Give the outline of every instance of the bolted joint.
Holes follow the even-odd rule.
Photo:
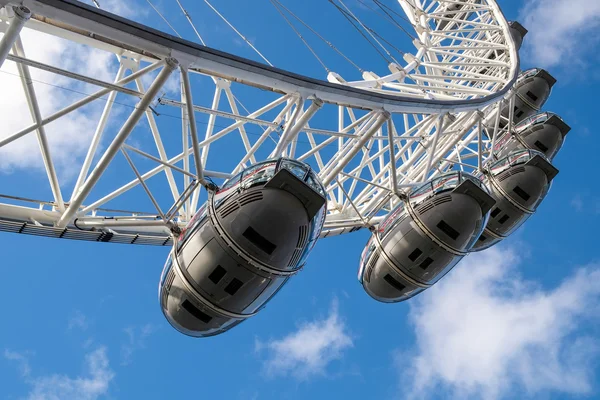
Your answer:
[[[175,223],[171,221],[167,221],[166,224],[167,226],[174,236],[174,239],[178,238],[182,233],[182,229]]]
[[[219,188],[215,183],[207,181],[203,186],[205,187],[207,191],[212,192],[216,192]]]
[[[22,5],[21,5],[17,7],[13,7],[13,9],[15,16],[16,17],[22,20],[26,21],[31,17],[31,13],[30,9]]]
[[[179,61],[176,59],[172,57],[168,57],[164,59],[165,63],[165,68],[167,68],[171,70],[173,70],[179,67]]]

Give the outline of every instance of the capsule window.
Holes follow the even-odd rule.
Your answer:
[[[433,263],[433,259],[429,257],[428,257],[420,264],[420,268],[424,269],[425,270]]]
[[[222,267],[218,265],[209,276],[209,278],[213,283],[217,284],[225,275],[227,271]]]
[[[493,218],[495,218],[501,211],[502,210],[497,207],[491,212],[490,216]]]
[[[497,221],[501,224],[503,224],[510,218],[509,215],[505,215]]]
[[[256,231],[249,225],[248,228],[243,232],[243,236],[267,254],[271,255],[277,246],[265,238]]]
[[[539,96],[537,96],[533,93],[530,91],[529,91],[525,94],[533,101],[537,101],[538,97]]]
[[[519,118],[525,113],[523,112],[525,111],[521,110],[516,113],[516,117]]]
[[[530,195],[524,190],[519,186],[515,186],[515,187],[513,190],[514,194],[515,193],[524,200],[526,201],[530,199]]]
[[[422,253],[422,251],[418,248],[416,248],[408,257],[410,260],[414,262]]]
[[[233,278],[231,282],[224,288],[225,292],[231,295],[233,295],[243,286],[243,282],[237,278]]]
[[[182,307],[189,313],[197,319],[205,323],[209,323],[212,319],[212,317],[206,314],[196,307],[190,302],[187,299],[182,302]]]
[[[480,241],[484,241],[488,238],[486,236],[482,235],[481,235],[478,240]]]
[[[437,225],[438,228],[452,239],[455,240],[459,237],[459,232],[457,231],[453,228],[447,223],[443,220],[441,220]]]
[[[393,287],[399,291],[403,291],[406,287],[406,286],[402,284],[398,281],[392,276],[390,274],[386,274],[384,277],[384,280]]]
[[[538,140],[534,144],[540,151],[544,152],[544,153],[548,151],[548,147],[543,144],[543,143]]]

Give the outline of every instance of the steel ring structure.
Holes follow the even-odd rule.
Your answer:
[[[218,196],[237,180],[236,190],[267,198],[276,189],[293,193],[306,210],[309,222],[299,236],[289,262],[272,268],[290,276],[299,267],[316,239],[368,228],[375,232],[391,212],[406,203],[417,228],[433,232],[413,194],[429,182],[458,170],[454,194],[474,197],[484,213],[473,220],[481,226],[490,210],[489,190],[479,186],[466,172],[477,174],[485,165],[498,161],[497,145],[512,135],[517,123],[538,109],[549,93],[536,93],[538,78],[550,80],[540,71],[519,76],[518,48],[526,31],[518,24],[507,22],[495,0],[397,0],[413,30],[412,51],[403,53],[403,62],[391,61],[384,72],[363,68],[359,79],[352,80],[330,70],[322,80],[287,71],[176,37],[73,0],[0,0],[0,28],[4,33],[0,42],[0,65],[16,69],[15,78],[21,80],[32,122],[0,135],[0,152],[9,153],[16,143],[35,138],[43,168],[34,169],[46,177],[47,184],[30,195],[6,187],[0,190],[0,231],[57,238],[174,247],[199,219],[206,220],[202,197],[205,190],[217,193],[210,209],[225,219],[224,213],[213,210],[225,203],[232,210],[250,203]],[[52,157],[54,132],[64,119],[71,118],[93,108],[98,121],[91,132],[86,132],[85,156],[76,161],[76,177],[62,178]],[[113,78],[96,70],[62,62],[29,58],[21,37],[25,29],[54,37],[65,43],[65,51],[84,52],[90,57],[111,57],[116,74]],[[56,77],[56,86],[77,94],[59,108],[42,105],[34,84],[47,83],[32,78],[32,71],[41,72],[47,80]],[[244,181],[253,170],[270,178],[260,193]],[[270,244],[254,231],[237,232],[234,228],[229,238],[240,234],[267,250]],[[466,243],[441,243],[461,255],[470,251]],[[233,315],[254,314],[260,307],[237,310],[218,305]],[[531,154],[526,165],[539,165],[541,155]],[[193,101],[209,92],[212,102]],[[346,13],[369,31],[349,9]],[[428,288],[428,279],[412,278]],[[528,88],[529,101],[518,88]],[[245,258],[230,248],[232,258]],[[378,239],[378,252],[387,245]],[[244,107],[250,98],[253,110]],[[524,147],[526,139],[514,139]],[[211,334],[225,330],[218,326]]]

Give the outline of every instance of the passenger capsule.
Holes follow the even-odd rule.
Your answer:
[[[159,286],[159,294],[162,311],[171,325],[184,334],[197,337],[212,336],[226,331],[259,311],[304,264],[321,232],[325,217],[325,190],[315,174],[307,164],[282,158],[256,164],[228,180],[207,202],[192,219],[177,241],[164,267]]]
[[[519,22],[515,21],[509,21],[509,27],[511,36],[515,44],[517,50],[521,49],[522,43],[524,38],[528,32],[528,30],[522,26]]]
[[[551,162],[562,146],[566,135],[571,129],[558,115],[550,112],[542,112],[528,118],[515,126],[511,135],[505,131],[503,135],[499,137],[494,147],[494,154],[497,159],[503,158],[511,152],[518,149],[532,149],[542,152]]]
[[[397,302],[405,300],[419,293],[432,285],[447,273],[471,248],[482,232],[487,222],[489,211],[495,202],[480,180],[466,173],[455,171],[436,178],[415,189],[395,207],[373,233],[362,254],[358,276],[359,281],[370,296],[381,302]]]
[[[521,73],[514,86],[515,96],[513,118],[513,123],[517,124],[528,117],[539,111],[548,98],[550,94],[552,86],[556,83],[556,79],[543,69],[534,68]],[[506,105],[501,112],[503,118],[500,122],[500,127],[503,128],[507,125],[509,114],[509,105]]]
[[[514,151],[507,156],[497,161],[489,163],[484,167],[484,171],[480,176],[490,189],[492,195],[496,202],[490,214],[489,220],[483,233],[476,242],[471,251],[478,251],[488,248],[497,243],[509,235],[521,225],[533,214],[548,192],[552,179],[557,175],[558,171],[549,161],[543,153],[533,150],[528,149]]]

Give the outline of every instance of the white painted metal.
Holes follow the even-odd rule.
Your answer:
[[[27,7],[21,6],[17,6],[15,7],[7,7],[6,11],[12,14],[12,18],[9,18],[10,24],[4,35],[0,41],[0,67],[2,66],[10,51],[18,37],[21,30],[27,21],[31,16],[31,12]]]
[[[168,57],[165,61],[165,65],[149,89],[125,123],[104,154],[96,166],[73,199],[56,225],[62,227],[66,226],[71,220],[104,171],[108,166],[145,111],[164,84],[171,73],[178,65],[177,60]]]
[[[135,234],[155,235],[168,241],[166,226],[185,225],[199,207],[200,187],[190,177],[205,185],[204,176],[224,180],[254,162],[283,153],[312,164],[324,183],[328,194],[328,212],[323,237],[342,233],[377,222],[398,201],[396,196],[431,177],[455,167],[474,169],[489,156],[489,150],[499,132],[498,100],[513,101],[510,91],[518,70],[518,57],[506,22],[494,0],[398,0],[415,30],[414,53],[405,53],[405,65],[389,64],[389,71],[365,71],[362,80],[348,81],[331,71],[326,82],[280,70],[188,42],[142,30],[128,22],[70,0],[22,0],[35,13],[25,27],[119,56],[119,69],[113,84],[92,75],[77,73],[31,60],[17,53],[6,57],[24,68],[35,68],[99,86],[100,90],[45,118],[39,114],[34,124],[0,140],[0,148],[94,101],[108,95],[68,206],[62,210],[62,198],[26,206],[13,199],[11,204],[0,202],[0,220],[35,221],[49,228],[73,229],[77,217],[77,227],[106,227],[134,242]],[[120,149],[158,166],[138,170],[127,154],[137,178],[123,185],[114,185],[105,196],[90,195]],[[108,147],[100,153],[103,134],[111,120],[117,96],[141,101]],[[161,216],[152,221],[143,212],[116,213],[99,209],[116,200],[130,204],[133,211],[139,207],[131,190],[140,184]],[[182,68],[177,101],[168,92],[158,97],[158,112],[150,108],[174,66],[169,57],[177,58]],[[135,142],[124,143],[144,113],[156,146],[155,153]],[[179,154],[171,155],[173,135],[160,126],[174,108],[181,117],[181,138]],[[147,181],[164,172],[163,191],[171,193],[174,203],[160,206],[160,193]],[[191,92],[208,94],[214,88],[211,107],[194,104]],[[240,95],[262,99],[251,103],[257,111],[242,113],[238,107]],[[164,66],[149,90],[145,92],[141,77]],[[445,12],[448,3],[464,5],[461,12]],[[225,158],[235,150],[241,155],[223,168]],[[482,130],[495,131],[490,141],[482,137]],[[198,139],[198,125],[205,123],[203,140]],[[88,174],[94,156],[101,156],[97,166]],[[196,174],[190,172],[190,155],[195,160]],[[50,186],[61,191],[48,171]],[[138,90],[123,87],[134,81]],[[10,41],[6,32],[0,45]],[[223,91],[228,101],[220,102]],[[320,126],[328,118],[332,124]],[[179,194],[178,179],[184,190]],[[230,133],[239,132],[239,139]]]

